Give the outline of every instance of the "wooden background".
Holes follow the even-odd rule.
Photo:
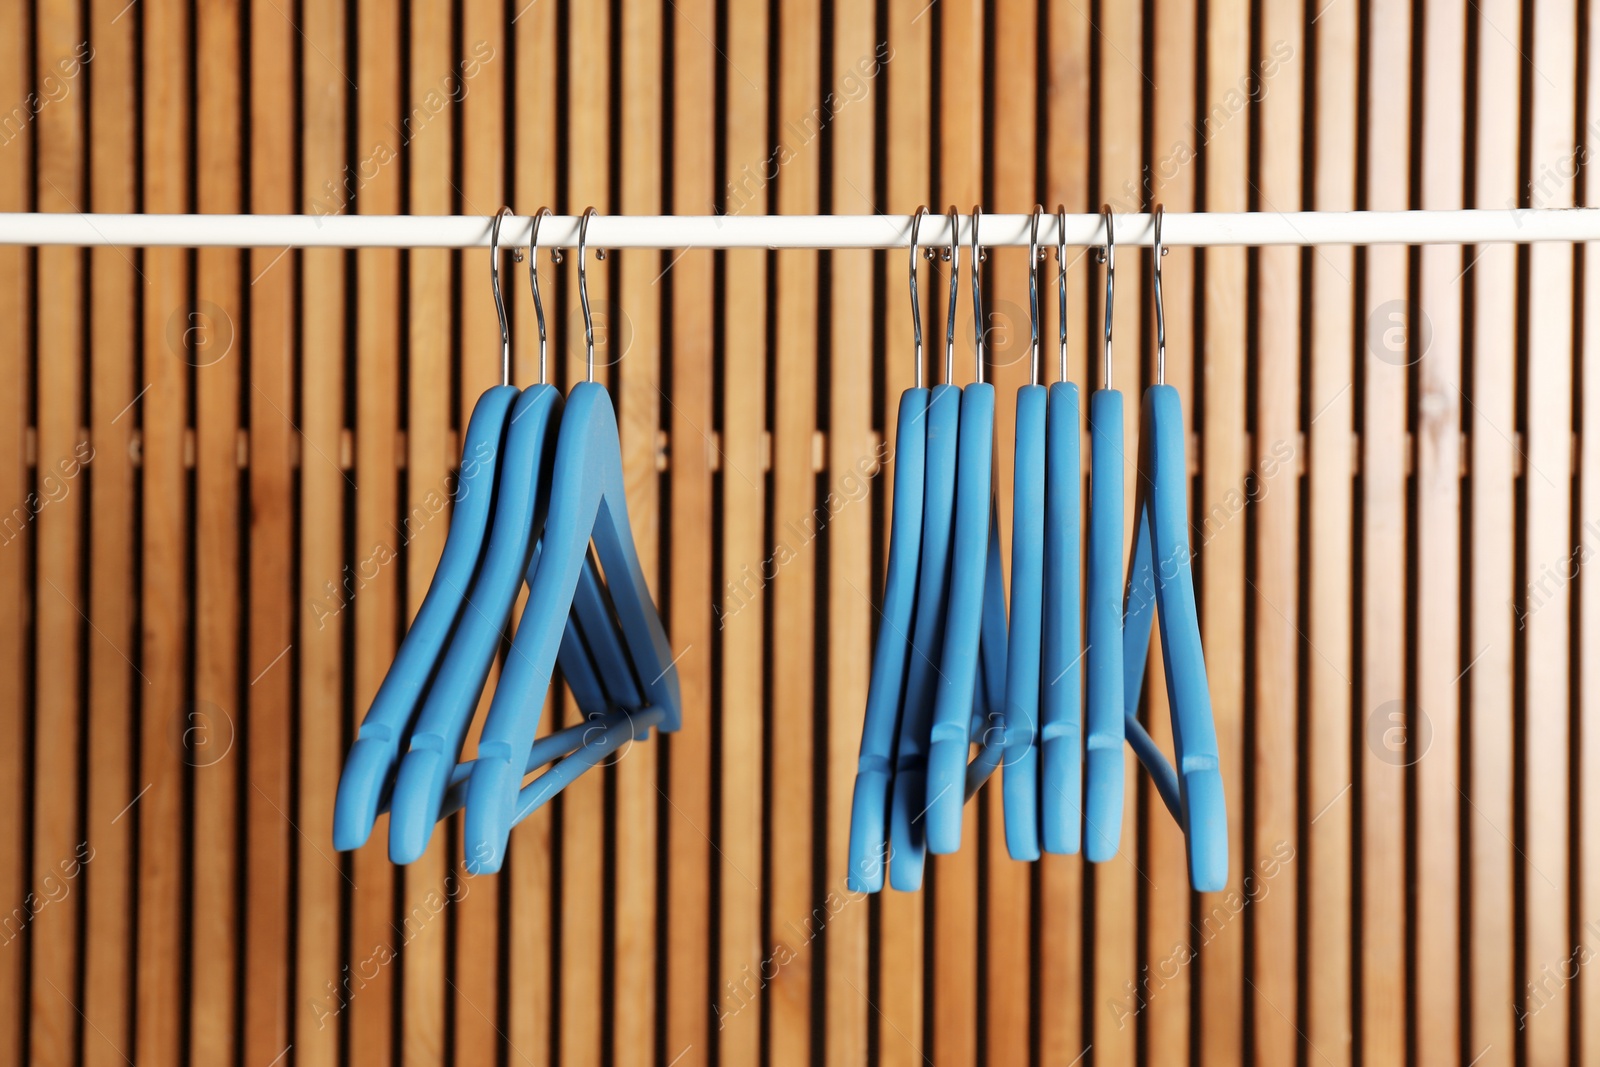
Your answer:
[[[913,369],[903,253],[626,252],[591,270],[605,370],[621,414],[633,526],[671,633],[686,700],[684,729],[581,781],[519,830],[504,874],[465,880],[453,828],[414,866],[330,846],[331,806],[344,752],[439,555],[459,428],[499,363],[485,252],[0,249],[0,664],[0,1040],[11,1063],[855,1063],[1556,1064],[1600,1057],[1600,741],[1593,674],[1600,610],[1584,565],[1600,544],[1600,394],[1597,272],[1580,248],[1548,246],[1174,251],[1167,261],[1168,371],[1189,417],[1201,617],[1230,805],[1234,888],[1200,898],[1187,891],[1179,836],[1144,779],[1130,791],[1122,857],[1095,869],[1061,856],[1027,867],[1006,858],[994,787],[969,807],[964,851],[934,863],[926,892],[861,898],[845,890],[845,839],[887,521],[883,476],[863,487]],[[495,211],[906,213],[918,206],[1261,210],[1582,205],[1600,108],[1593,12],[1559,0],[1207,0],[960,1],[514,0],[507,2],[6,0],[0,4],[0,210],[491,214]],[[1009,482],[1012,390],[1027,379],[1026,253],[998,250],[986,269],[1002,488]],[[1123,251],[1114,375],[1132,410],[1153,366],[1147,255]],[[545,265],[558,381],[582,373],[571,261]],[[1083,383],[1098,319],[1098,270],[1072,250],[1071,377]],[[537,345],[523,265],[512,276],[517,381],[533,381]],[[930,365],[942,339],[944,271],[924,268]],[[971,316],[963,278],[956,374],[971,377]],[[1149,684],[1148,721],[1168,741],[1162,686]],[[832,492],[842,501],[816,537],[804,525]]]

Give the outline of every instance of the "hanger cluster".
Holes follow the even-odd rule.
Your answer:
[[[1033,212],[1029,267],[1033,380],[1017,394],[1009,621],[993,488],[994,388],[983,381],[980,209],[972,211],[971,248],[977,381],[963,388],[951,384],[960,254],[956,209],[951,207],[950,283],[944,384],[923,388],[917,235],[925,207],[914,216],[909,249],[917,385],[901,398],[897,423],[890,550],[851,815],[849,884],[857,891],[904,890],[920,889],[926,855],[959,849],[964,805],[1000,766],[1007,849],[1014,860],[1037,861],[1042,851],[1109,860],[1119,849],[1124,799],[1124,744],[1131,745],[1186,837],[1191,885],[1205,892],[1225,887],[1228,864],[1226,810],[1191,576],[1182,414],[1176,391],[1164,383],[1164,312],[1161,304],[1162,210],[1156,209],[1154,288],[1157,315],[1158,379],[1144,397],[1131,565],[1124,581],[1123,402],[1111,385],[1115,244],[1111,211],[1104,210],[1106,240],[1097,257],[1105,267],[1103,386],[1089,395],[1091,477],[1086,557],[1082,537],[1079,392],[1067,375],[1065,243],[1057,243],[1061,381],[1039,385],[1038,238],[1042,207]],[[1176,755],[1175,770],[1139,723],[1137,713],[1154,615],[1159,620]]]
[[[452,522],[436,573],[359,730],[339,783],[334,815],[334,847],[349,850],[365,844],[379,815],[388,810],[390,859],[407,864],[423,856],[436,822],[464,806],[463,848],[469,873],[498,871],[513,827],[585,771],[647,736],[652,725],[670,733],[681,725],[681,700],[670,648],[642,571],[628,521],[616,418],[607,389],[594,382],[594,336],[585,273],[587,226],[594,209],[585,212],[580,230],[577,270],[587,343],[587,377],[564,398],[547,380],[546,331],[537,273],[538,228],[548,209],[534,216],[529,276],[539,329],[539,383],[520,390],[511,384],[510,337],[499,279],[499,230],[509,207],[493,218],[491,234],[491,280],[502,340],[502,384],[483,393],[469,418]],[[483,725],[475,760],[461,762],[463,745],[524,581],[529,591]],[[558,662],[583,720],[536,737],[553,671]],[[525,776],[550,766],[525,786]]]

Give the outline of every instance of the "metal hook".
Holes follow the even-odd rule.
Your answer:
[[[1058,230],[1057,250],[1058,266],[1058,333],[1060,353],[1060,369],[1061,381],[1066,382],[1068,378],[1067,370],[1068,340],[1067,311],[1067,280],[1065,259],[1066,245],[1066,214],[1064,205],[1058,204],[1057,216]]]
[[[578,266],[580,298],[585,324],[585,331],[587,351],[587,381],[594,382],[594,334],[592,313],[587,289],[586,272],[587,228],[590,218],[596,214],[596,209],[591,206],[586,208],[581,218],[578,249],[579,261]],[[604,249],[596,249],[596,260],[604,260],[605,254]]]
[[[511,353],[508,320],[499,277],[499,241],[501,225],[503,218],[514,215],[510,206],[503,206],[493,219],[491,229],[491,254],[490,265],[492,289],[502,340],[502,385],[511,385]],[[514,262],[522,262],[523,254],[519,247],[512,250]]]
[[[1112,377],[1113,299],[1114,291],[1114,259],[1115,247],[1113,214],[1108,204],[1102,209],[1106,230],[1106,243],[1098,254],[1098,258],[1106,267],[1106,284],[1104,310],[1104,372],[1102,388],[1111,389]]]
[[[918,272],[918,238],[921,220],[927,212],[926,205],[920,205],[913,217],[909,247],[910,255],[909,283],[914,333],[915,357],[915,388],[922,389],[924,382],[924,353],[922,327],[919,303]],[[927,254],[933,254],[931,248]]]
[[[947,314],[946,339],[945,381],[949,385],[953,382],[953,369],[954,363],[953,352],[959,273],[959,216],[953,203],[948,210],[948,219],[950,226],[950,242],[948,250],[944,254],[945,260],[951,264]]]
[[[547,384],[547,340],[545,316],[541,298],[537,270],[538,235],[542,219],[551,216],[552,212],[548,207],[541,207],[533,218],[529,261],[530,265],[529,277],[539,334],[539,384]],[[553,264],[558,264],[563,260],[559,249],[552,247],[551,258]]]
[[[1153,271],[1158,353],[1158,384],[1164,384],[1165,356],[1165,328],[1162,283],[1162,260],[1169,250],[1162,244],[1162,228],[1164,216],[1164,206],[1157,203],[1154,214],[1154,243]]]
[[[981,219],[981,206],[975,205],[972,210],[972,231],[970,236],[973,263],[971,274],[971,281],[973,297],[976,382],[982,383],[984,379],[985,322],[981,294],[981,265],[987,258],[987,254],[979,242],[979,226]]]
[[[1041,205],[1036,204],[1031,220],[1029,250],[1029,287],[1031,342],[1031,383],[1035,385],[1039,384],[1040,368],[1040,324],[1038,292],[1038,265],[1042,257],[1038,244],[1039,225],[1043,210]]]

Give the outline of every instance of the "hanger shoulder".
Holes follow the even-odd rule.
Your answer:
[[[1082,416],[1077,386],[1069,381],[1051,384],[1046,412],[1046,462],[1044,570],[1042,616],[1040,765],[1040,833],[1042,850],[1057,854],[1076,854],[1081,847],[1083,803],[1083,732],[1082,517],[1083,475],[1081,457]]]

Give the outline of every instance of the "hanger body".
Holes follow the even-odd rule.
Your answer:
[[[1008,659],[1008,628],[997,505],[991,505],[987,571],[983,595],[982,631],[972,723],[968,732],[980,749],[966,768],[964,799],[970,800],[993,772],[999,767],[1007,752],[1007,723],[1005,699]]]
[[[1026,385],[1018,390],[1015,427],[1010,634],[1004,704],[1009,745],[1003,778],[1004,822],[1008,853],[1013,859],[1031,861],[1039,858],[1038,740],[1040,708],[1045,539],[1046,419],[1049,391],[1041,385]]]
[[[566,616],[574,601],[592,542],[608,580],[607,586],[631,661],[637,667],[645,708],[622,719],[635,736],[642,736],[652,724],[673,732],[681,723],[681,699],[669,645],[643,575],[628,523],[616,416],[605,386],[589,381],[573,386],[559,430],[540,559],[532,574],[527,604],[480,737],[478,758],[469,778],[464,833],[468,871],[486,874],[500,869],[511,827],[524,815],[521,786],[559,649]],[[619,733],[613,724],[591,733],[584,746],[547,771],[555,789],[604,757]],[[536,797],[540,786],[535,782],[528,797]]]
[[[1082,506],[1081,425],[1078,387],[1063,380],[1050,385],[1046,415],[1045,512],[1043,567],[1040,763],[1040,842],[1045,852],[1075,855],[1081,847],[1083,816],[1082,680],[1083,676],[1081,520]]]
[[[508,419],[520,391],[510,386],[494,386],[485,392],[473,407],[462,448],[462,462],[445,544],[430,586],[361,725],[340,778],[334,812],[334,846],[343,851],[365,844],[379,815],[388,808],[394,772],[450,636],[466,606],[458,592],[470,585],[481,559],[488,534]]]
[[[852,805],[847,883],[854,892],[876,892],[882,890],[887,856],[889,801],[893,781],[894,757],[911,646],[922,538],[929,389],[919,388],[905,390],[899,404],[895,440],[892,526],[881,613],[867,700]]]
[[[1103,862],[1115,856],[1119,847],[1124,801],[1124,682],[1122,656],[1122,616],[1124,492],[1124,430],[1122,394],[1114,389],[1100,389],[1091,394],[1089,418],[1092,449],[1087,595],[1087,740],[1085,822],[1085,855],[1092,862]]]
[[[1156,385],[1146,390],[1143,404],[1139,491],[1136,498],[1136,533],[1129,579],[1124,643],[1127,733],[1140,759],[1149,770],[1165,803],[1185,833],[1191,886],[1198,891],[1218,891],[1226,886],[1228,862],[1227,823],[1218,749],[1194,597],[1188,529],[1187,470],[1180,399],[1172,386]],[[1159,625],[1177,764],[1176,772],[1135,719],[1148,651],[1153,612]]]

